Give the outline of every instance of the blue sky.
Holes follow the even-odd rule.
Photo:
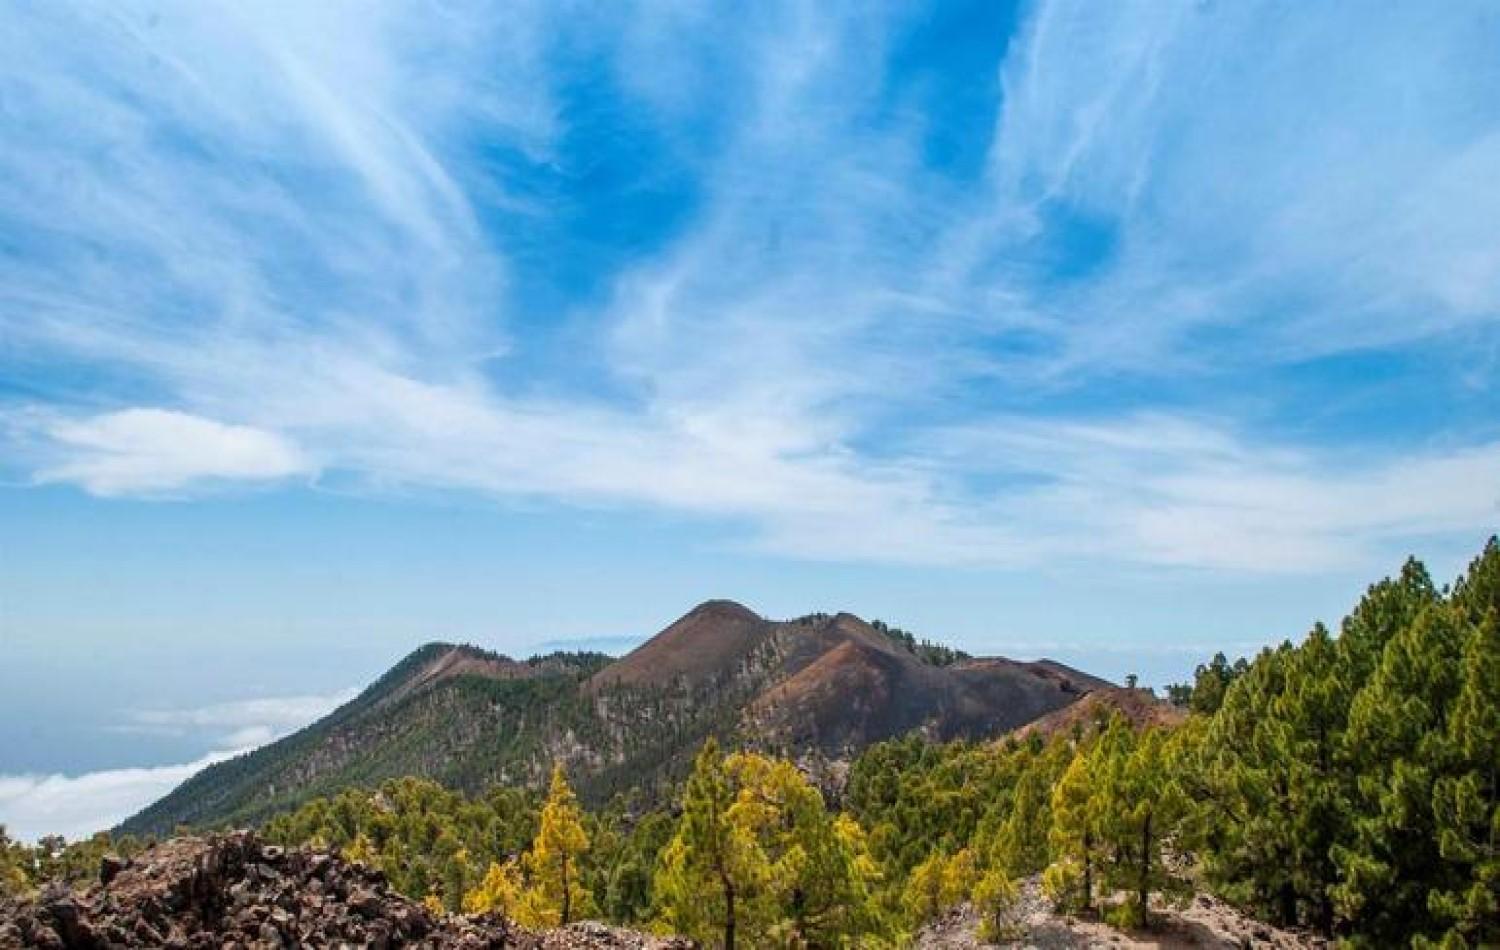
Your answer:
[[[382,2],[29,4],[0,12],[0,823],[84,827],[212,754],[289,730],[427,639],[465,639],[515,653],[566,642],[631,643],[708,596],[734,597],[771,616],[847,608],[979,651],[1060,656],[1104,673],[1170,681],[1217,647],[1243,652],[1341,615],[1365,585],[1416,552],[1448,578],[1500,523],[1500,57],[1500,13],[1490,4],[1119,2],[756,4],[733,19],[706,4]]]

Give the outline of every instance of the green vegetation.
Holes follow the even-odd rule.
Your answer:
[[[923,638],[919,639],[915,634],[896,626],[890,625],[879,619],[872,619],[869,623],[870,627],[926,665],[944,667],[972,658],[967,652]],[[832,614],[817,612],[795,618],[792,623],[811,624],[822,623],[832,619]]]
[[[586,697],[579,695],[578,683],[611,662],[607,655],[584,653],[558,653],[518,663],[473,647],[461,648],[471,657],[509,666],[526,674],[497,679],[476,675],[451,677],[438,690],[409,690],[408,683],[452,645],[433,643],[409,655],[347,705],[305,730],[197,773],[175,791],[121,825],[120,832],[163,835],[180,825],[221,827],[258,824],[316,798],[335,795],[350,787],[373,787],[389,779],[416,776],[433,779],[446,787],[478,795],[497,785],[528,785],[546,780],[546,771],[535,772],[536,763],[548,760],[543,748],[559,734],[595,740],[608,730]],[[378,741],[383,755],[373,758],[362,751]],[[600,788],[622,781],[620,776],[602,776]]]
[[[1231,664],[1223,653],[1217,653],[1208,664],[1200,664],[1195,671],[1194,682],[1190,684],[1174,684],[1167,687],[1168,698],[1175,704],[1206,715],[1217,713],[1230,684],[1247,670],[1249,662],[1242,657]]]
[[[722,756],[712,739],[702,748],[686,786],[676,833],[661,854],[653,887],[663,929],[733,950],[736,945],[843,946],[862,936],[873,937],[883,931],[873,899],[878,873],[867,852],[862,831],[851,819],[829,815],[822,797],[791,763],[750,753]]]
[[[58,836],[42,837],[33,846],[11,839],[4,825],[0,825],[0,897],[27,893],[46,881],[60,881],[75,885],[82,885],[97,879],[102,858],[108,853],[128,858],[154,842],[129,836],[113,838],[105,832],[70,844]]]
[[[264,826],[277,842],[329,846],[384,870],[398,890],[452,909],[503,911],[527,923],[549,924],[589,915],[684,933],[716,946],[878,946],[896,942],[961,901],[973,901],[988,936],[1013,934],[1019,881],[1040,874],[1043,892],[1060,907],[1127,927],[1149,926],[1155,904],[1209,889],[1268,922],[1313,928],[1355,947],[1482,947],[1500,945],[1500,544],[1493,539],[1452,590],[1438,590],[1420,563],[1410,560],[1397,577],[1373,585],[1335,634],[1322,626],[1240,664],[1216,657],[1173,697],[1192,712],[1179,727],[1138,729],[1109,709],[1064,735],[937,745],[912,736],[872,746],[854,762],[839,800],[830,803],[790,761],[749,751],[724,755],[712,738],[701,746],[686,781],[665,795],[616,796],[598,810],[581,809],[561,769],[554,770],[548,796],[504,784],[467,797],[427,780],[403,778],[308,801]],[[25,888],[50,874],[88,876],[109,840],[26,848],[0,836],[0,888]]]
[[[889,625],[878,619],[869,622],[872,627],[904,648],[923,662],[935,666],[948,666],[961,661],[971,659],[970,655],[962,651],[924,638],[919,640],[915,635],[901,628]]]

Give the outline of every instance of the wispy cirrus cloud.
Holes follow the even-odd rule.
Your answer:
[[[180,412],[134,408],[73,420],[55,420],[39,425],[40,431],[63,461],[36,472],[38,482],[72,482],[97,495],[108,496],[162,492],[211,481],[268,482],[313,471],[313,464],[284,436],[247,426],[229,425]]]
[[[996,211],[973,236],[976,267],[1037,234],[1097,227],[1107,247],[1082,265],[1086,277],[1064,288],[1045,282],[1030,297],[1062,344],[1063,367],[1085,362],[1154,372],[1162,360],[1232,360],[1270,365],[1358,348],[1402,343],[1444,334],[1463,324],[1493,325],[1500,308],[1500,286],[1486,276],[1498,247],[1493,221],[1500,196],[1483,183],[1500,164],[1496,109],[1482,89],[1500,75],[1475,32],[1493,24],[1493,13],[1460,3],[1439,16],[1391,7],[1367,17],[1340,2],[1291,12],[1272,4],[1121,3],[1102,11],[1089,3],[1039,3],[1003,73],[1006,101],[992,149],[991,179]],[[1205,330],[1234,330],[1236,346],[1222,348]]]
[[[382,4],[123,10],[102,19],[65,4],[7,15],[1,83],[17,134],[0,158],[0,328],[25,384],[4,402],[15,464],[42,481],[71,481],[99,494],[183,494],[208,485],[337,471],[377,490],[426,487],[692,513],[754,548],[797,557],[1013,565],[1054,558],[1226,569],[1308,569],[1388,557],[1390,547],[1494,525],[1500,434],[1470,416],[1393,442],[1359,425],[1306,431],[1306,406],[1280,388],[1289,367],[1372,350],[1423,346],[1439,368],[1463,362],[1495,336],[1496,283],[1500,111],[1480,4],[1373,14],[1343,6],[1047,3],[1028,6],[1015,34],[969,74],[952,75],[942,50],[916,48],[924,18],[909,10],[772,3],[732,31],[665,3],[597,11]],[[946,87],[992,83],[993,115],[945,116]],[[933,153],[932,134],[946,123],[986,158],[971,170]],[[1328,378],[1324,387],[1375,399],[1367,380]]]

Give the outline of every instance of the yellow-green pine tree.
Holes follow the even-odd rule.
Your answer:
[[[541,813],[537,835],[527,859],[531,882],[539,912],[547,921],[565,925],[592,910],[591,894],[580,883],[579,860],[589,849],[589,839],[583,825],[582,814],[575,795],[560,764],[553,769],[548,797]]]
[[[966,848],[950,856],[936,851],[911,871],[902,900],[911,923],[918,926],[937,917],[969,896],[978,878],[977,866],[972,852]]]
[[[1053,789],[1051,804],[1052,822],[1048,840],[1055,860],[1044,872],[1043,885],[1049,897],[1060,907],[1092,908],[1099,849],[1098,816],[1094,797],[1093,752],[1081,749],[1074,756]]]
[[[29,889],[29,877],[26,870],[26,847],[9,837],[3,824],[0,824],[0,897],[16,895]]]
[[[901,899],[911,924],[918,926],[935,918],[945,909],[943,899],[943,877],[947,858],[940,852],[935,852],[913,868],[907,878],[907,883]]]
[[[752,831],[768,861],[766,908],[774,940],[798,946],[841,946],[874,928],[873,882],[879,878],[857,822],[843,815],[837,823],[828,812],[819,790],[789,761],[748,753],[731,756],[725,765],[737,794],[729,815],[732,823]]]
[[[464,895],[463,912],[472,914],[493,913],[514,917],[521,899],[522,885],[520,870],[513,860],[503,863],[491,862],[485,875],[478,886]]]
[[[740,806],[716,742],[711,737],[700,751],[684,791],[683,810],[675,835],[664,851],[652,886],[664,927],[709,944],[717,938],[726,950],[734,950],[743,928],[753,942],[763,921],[764,897],[770,865],[756,833],[757,810]]]
[[[1018,926],[1015,916],[1019,894],[1018,888],[1002,867],[997,865],[989,869],[975,884],[970,898],[981,919],[979,938],[990,943],[1016,939]]]
[[[354,838],[350,845],[344,850],[343,855],[346,860],[352,863],[362,864],[374,868],[379,866],[379,856],[369,839],[361,831]]]

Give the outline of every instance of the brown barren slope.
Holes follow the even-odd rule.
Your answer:
[[[1077,701],[1087,690],[1054,669],[997,658],[973,660],[945,667],[929,665],[857,617],[841,613],[831,618],[812,618],[776,625],[767,646],[780,658],[771,683],[750,704],[744,717],[748,732],[776,745],[842,752],[918,729],[939,740],[997,735]]]
[[[701,604],[645,643],[595,675],[588,685],[594,689],[607,685],[644,686],[666,686],[683,682],[697,684],[723,673],[734,671],[767,636],[773,625],[744,606],[728,600],[713,600]]]
[[[1054,711],[1027,724],[1016,731],[1015,736],[1024,737],[1035,733],[1045,737],[1072,732],[1075,727],[1088,729],[1117,711],[1138,728],[1175,725],[1186,719],[1186,711],[1157,697],[1148,689],[1132,689],[1111,686],[1093,691],[1071,706]]]
[[[468,675],[498,680],[522,679],[535,675],[534,667],[472,647],[458,645],[449,648],[434,659],[392,693],[384,702],[388,705],[392,705],[409,695],[434,684],[453,677]]]

